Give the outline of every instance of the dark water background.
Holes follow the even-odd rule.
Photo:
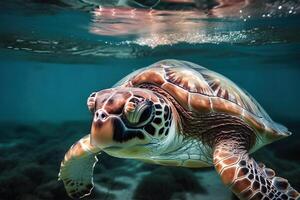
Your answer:
[[[137,69],[151,64],[162,59],[175,58],[193,62],[225,75],[252,94],[274,120],[286,125],[294,134],[288,138],[265,147],[255,154],[256,158],[275,170],[279,176],[287,178],[295,189],[300,190],[300,108],[299,104],[300,94],[300,19],[297,1],[275,1],[263,10],[239,12],[234,16],[219,16],[207,17],[204,13],[180,11],[166,13],[159,11],[147,16],[148,10],[137,9],[133,15],[130,9],[119,8],[112,13],[112,8],[96,8],[92,5],[87,6],[83,1],[70,4],[60,1],[28,1],[0,1],[0,8],[0,187],[0,199],[8,200],[19,199],[68,199],[62,183],[57,181],[60,162],[68,148],[76,141],[89,132],[91,116],[86,107],[86,99],[91,92],[110,87],[125,75]],[[138,162],[111,158],[103,154],[96,168],[95,179],[96,186],[92,195],[87,199],[234,199],[233,195],[223,186],[213,169],[202,169],[192,170],[180,168],[171,168],[149,165]]]

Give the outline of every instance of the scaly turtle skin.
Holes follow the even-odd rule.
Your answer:
[[[124,78],[113,88],[92,93],[87,102],[89,110],[94,114],[91,133],[74,144],[66,154],[61,164],[59,178],[63,180],[68,194],[72,197],[82,197],[89,194],[93,187],[93,169],[97,160],[96,155],[103,151],[112,156],[123,158],[130,158],[163,165],[191,167],[196,168],[214,166],[224,184],[230,188],[240,199],[299,199],[299,193],[291,187],[287,180],[276,176],[273,170],[258,163],[248,155],[267,144],[290,135],[285,127],[274,122],[254,99],[228,79],[221,75],[189,62],[174,60],[163,60],[133,73]]]

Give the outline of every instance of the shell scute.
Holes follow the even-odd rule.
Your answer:
[[[175,97],[175,98],[179,103],[181,105],[186,109],[189,109],[189,107],[187,103],[188,101],[188,97],[189,95],[187,91],[182,88],[178,87],[179,86],[166,82],[168,83],[166,83],[162,85],[162,89],[166,90],[171,96]]]
[[[134,79],[133,78],[131,83],[134,85],[138,85],[142,83],[148,82],[155,83],[158,85],[162,85],[165,81],[161,74],[161,71],[157,69],[148,69],[143,72],[139,74],[138,73]]]
[[[197,112],[210,112],[212,107],[212,103],[211,102],[210,97],[204,95],[193,93],[195,94],[190,94],[189,100],[189,104],[191,108],[189,108]]]
[[[187,69],[183,69],[179,67],[175,67],[171,68],[166,68],[165,71],[165,79],[169,82],[182,88],[190,92],[196,93],[200,93],[206,95],[213,95],[212,91],[208,84],[206,82],[200,75],[198,72],[191,70]]]
[[[232,102],[229,102],[223,101],[216,97],[211,97],[211,102],[213,106],[212,105],[212,110],[220,112],[226,112],[235,115],[242,115],[242,118],[244,114],[242,113],[241,112],[241,108],[239,106]]]

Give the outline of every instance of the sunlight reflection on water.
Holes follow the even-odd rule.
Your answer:
[[[201,9],[194,7],[170,9],[154,9],[134,8],[126,6],[114,5],[118,3],[109,1],[110,5],[96,0],[88,0],[82,1],[75,0],[66,2],[72,8],[58,8],[55,14],[35,13],[39,4],[31,12],[37,15],[28,15],[28,8],[22,17],[19,13],[12,23],[16,23],[22,25],[22,32],[13,30],[8,32],[3,25],[2,41],[0,45],[8,50],[22,51],[39,54],[87,56],[107,57],[111,56],[122,58],[146,56],[151,53],[151,49],[161,46],[167,47],[184,44],[200,45],[205,44],[239,44],[246,45],[300,42],[300,34],[295,34],[299,29],[298,22],[299,0],[291,1],[260,1],[262,5],[253,5],[239,0],[235,3],[225,6],[216,6],[211,9]],[[49,24],[50,19],[55,27],[43,25]],[[70,23],[70,19],[74,19],[75,14],[75,24]]]

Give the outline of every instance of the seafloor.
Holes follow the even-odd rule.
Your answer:
[[[47,200],[54,199],[59,200],[68,199],[65,191],[62,182],[57,180],[57,175],[59,170],[60,162],[70,145],[89,132],[89,122],[79,121],[72,121],[59,124],[47,123],[41,123],[34,125],[23,125],[11,123],[1,124],[0,145],[0,199],[7,200]],[[94,179],[95,183],[95,188],[90,196],[83,199],[127,200],[125,199],[154,200],[183,200],[187,199],[218,200],[235,199],[234,195],[223,186],[217,174],[213,169],[193,169],[166,167],[146,164],[135,161],[113,158],[103,154],[99,156],[99,161],[96,166]],[[294,139],[284,140],[277,142],[262,149],[254,155],[258,161],[262,161],[269,167],[273,168],[279,176],[287,178],[296,189],[300,190],[300,159],[299,155],[300,151],[298,137],[294,133]],[[292,130],[299,130],[299,123],[293,123],[291,124],[285,124]]]

